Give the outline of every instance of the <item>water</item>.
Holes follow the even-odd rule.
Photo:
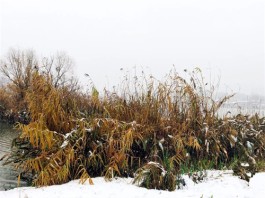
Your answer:
[[[218,112],[220,116],[224,116],[225,115],[229,112],[229,115],[235,115],[240,114],[252,116],[256,114],[256,113],[261,117],[265,117],[265,104],[259,105],[260,106],[246,105],[241,105],[241,106],[237,104],[225,104],[220,108]]]
[[[10,153],[12,140],[18,135],[18,132],[16,130],[12,129],[12,126],[0,122],[0,158],[5,155],[5,154]],[[18,174],[16,170],[10,165],[3,166],[3,161],[0,161],[0,190],[5,190],[17,187],[17,176]],[[21,185],[23,186],[27,184],[21,180]]]

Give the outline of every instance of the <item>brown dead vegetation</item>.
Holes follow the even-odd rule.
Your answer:
[[[234,117],[218,116],[218,110],[231,96],[227,96],[217,101],[213,98],[214,88],[207,86],[203,79],[200,69],[197,68],[189,74],[189,81],[183,78],[173,69],[162,82],[151,76],[142,75],[131,78],[127,76],[117,91],[107,91],[101,96],[94,86],[90,94],[85,94],[78,90],[78,85],[66,78],[60,78],[61,74],[64,75],[64,69],[56,71],[54,75],[46,64],[44,71],[33,65],[37,62],[30,55],[29,60],[20,54],[19,61],[9,61],[10,65],[25,62],[30,63],[29,69],[23,70],[22,75],[7,74],[12,70],[5,70],[6,64],[2,65],[2,72],[10,79],[9,84],[1,88],[1,96],[0,101],[5,110],[24,108],[30,118],[27,124],[17,124],[22,134],[14,140],[13,154],[8,158],[7,163],[14,163],[18,167],[22,168],[22,174],[29,173],[34,185],[39,186],[57,184],[80,178],[82,183],[88,179],[91,184],[93,183],[91,177],[103,176],[107,179],[111,179],[116,176],[126,177],[128,176],[135,177],[135,182],[147,188],[152,188],[174,190],[179,183],[179,177],[183,164],[189,167],[203,160],[212,162],[216,168],[231,163],[235,158],[239,161],[234,167],[235,172],[245,179],[249,179],[247,172],[251,172],[252,176],[257,170],[256,161],[264,157],[265,132],[264,131],[265,119],[257,116],[238,115]],[[70,62],[69,61],[57,63],[63,68]],[[243,162],[249,166],[241,166]],[[24,71],[28,71],[25,78]]]

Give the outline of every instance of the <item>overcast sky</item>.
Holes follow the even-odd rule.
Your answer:
[[[264,36],[264,0],[159,0],[36,0],[0,0],[1,34],[1,46],[0,51],[1,57],[6,54],[9,48],[13,47],[23,49],[33,49],[40,55],[48,55],[60,51],[65,51],[75,60],[75,74],[83,79],[84,73],[88,73],[99,88],[116,84],[122,75],[119,68],[147,67],[146,70],[159,78],[165,75],[174,65],[180,71],[197,67],[202,68],[207,79],[211,75],[215,82],[221,76],[221,90],[265,95]]]

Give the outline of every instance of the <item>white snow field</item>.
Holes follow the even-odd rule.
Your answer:
[[[150,190],[136,186],[137,185],[132,184],[132,178],[115,178],[110,182],[106,182],[103,177],[93,178],[94,185],[89,185],[88,182],[82,185],[76,180],[65,184],[39,188],[31,187],[23,187],[14,189],[7,191],[0,191],[0,198],[154,198],[158,197],[169,198],[176,198],[178,197],[183,198],[188,197],[193,198],[237,198],[265,198],[265,173],[258,173],[250,180],[249,184],[235,176],[233,176],[232,171],[207,171],[207,176],[203,182],[196,184],[187,176],[183,176],[187,185],[182,189],[171,192],[159,190]]]

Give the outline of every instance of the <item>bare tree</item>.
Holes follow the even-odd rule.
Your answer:
[[[18,88],[21,90],[23,90],[27,89],[30,85],[32,76],[32,72],[38,67],[38,62],[35,53],[31,50],[23,51],[12,49],[11,49],[8,54],[6,60],[1,60],[0,71],[4,76]]]
[[[67,54],[63,52],[60,52],[55,55],[57,56],[51,56],[50,58],[44,57],[42,60],[42,69],[41,67],[42,72],[46,77],[50,79],[51,83],[57,88],[60,87],[64,87],[69,85],[72,81],[73,80],[71,76],[68,76],[73,66],[73,62]]]
[[[18,110],[26,109],[26,104],[24,101],[26,91],[31,85],[33,71],[37,69],[38,65],[38,63],[37,58],[33,50],[22,51],[14,49],[11,49],[8,54],[6,58],[7,59],[1,60],[0,69],[0,71],[6,79],[9,84],[9,90],[11,91],[14,105],[17,107],[14,107]]]
[[[25,50],[23,51],[15,49],[11,49],[8,53],[5,59],[1,60],[0,65],[0,72],[5,78],[9,84],[9,86],[12,90],[16,105],[19,105],[22,109],[26,108],[26,104],[23,101],[25,97],[25,94],[32,84],[33,75],[36,73],[45,77],[47,81],[51,83],[55,88],[62,88],[66,90],[70,93],[79,89],[78,81],[72,74],[73,61],[71,59],[67,54],[62,52],[48,58],[46,57],[38,59],[34,51],[30,50]]]
[[[45,57],[41,59],[41,61],[38,60],[36,54],[31,50],[23,51],[11,49],[8,54],[5,60],[1,60],[0,68],[0,72],[11,82],[20,89],[23,90],[27,89],[30,85],[33,72],[37,72],[40,74],[45,76],[51,83],[55,88],[68,86],[72,84],[72,85],[77,83],[77,80],[71,75],[73,65],[73,61],[71,59],[66,53],[62,52],[58,52],[55,56]]]

